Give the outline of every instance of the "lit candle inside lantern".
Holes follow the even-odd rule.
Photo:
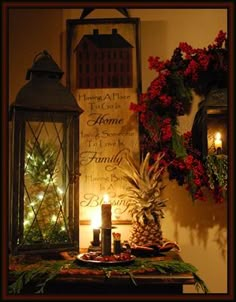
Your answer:
[[[99,246],[100,244],[100,228],[99,230],[100,226],[100,222],[98,218],[98,216],[94,216],[92,220],[92,223],[91,223],[93,230],[93,240],[92,245],[95,246]]]
[[[106,193],[103,198],[103,202],[101,208],[101,212],[102,228],[101,245],[102,255],[111,255],[111,230],[112,226],[111,221],[111,205],[109,201],[109,197]]]
[[[215,136],[214,144],[215,148],[215,150],[222,149],[222,144],[221,133],[219,132],[217,132]]]

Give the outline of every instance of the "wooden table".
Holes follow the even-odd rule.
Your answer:
[[[61,277],[54,280],[47,286],[46,293],[55,294],[64,294],[68,295],[75,294],[96,296],[100,294],[105,295],[113,295],[117,296],[128,295],[145,295],[143,296],[162,294],[183,294],[183,285],[190,284],[194,284],[194,280],[192,274],[181,274],[170,276],[166,276],[153,273],[144,273],[139,275],[135,274],[135,281],[136,285],[132,282],[130,276],[126,275],[122,276],[112,276],[111,278],[107,279],[100,275],[99,276],[89,275],[69,277]]]
[[[108,277],[103,273],[96,274],[96,267],[88,269],[79,268],[76,273],[76,268],[71,274],[65,267],[65,272],[60,274],[54,279],[48,282],[44,290],[44,294],[63,295],[69,296],[72,295],[76,295],[94,297],[99,295],[112,296],[133,296],[138,295],[139,297],[148,295],[171,294],[183,294],[183,285],[192,284],[196,283],[192,274],[193,273],[181,274],[161,274],[156,271],[142,271],[141,266],[139,271],[133,274],[125,273],[112,274]],[[173,260],[183,261],[178,252],[174,252],[172,251],[156,257],[149,257],[148,260],[154,262],[158,261]],[[25,294],[30,294],[35,293],[35,284],[29,282],[29,285],[25,287],[22,293]]]

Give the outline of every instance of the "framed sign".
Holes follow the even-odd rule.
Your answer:
[[[80,135],[79,139],[80,149],[80,202],[80,224],[87,224],[94,216],[98,217],[104,195],[108,193],[112,207],[112,218],[113,224],[126,224],[131,223],[129,213],[129,203],[121,197],[125,192],[126,184],[119,173],[117,166],[121,165],[125,155],[130,154],[135,158],[139,159],[139,135],[138,116],[129,109],[131,102],[138,103],[138,97],[141,90],[141,84],[139,44],[139,19],[135,18],[123,19],[107,19],[67,20],[67,85],[75,97],[79,105],[84,111],[80,117]]]

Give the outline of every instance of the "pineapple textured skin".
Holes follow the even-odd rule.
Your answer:
[[[160,220],[164,217],[163,209],[166,205],[167,200],[161,198],[161,190],[163,189],[162,182],[162,173],[164,168],[160,164],[161,160],[165,153],[160,153],[153,164],[150,164],[150,153],[147,153],[143,161],[137,166],[134,161],[129,155],[126,159],[127,163],[127,168],[120,167],[119,168],[128,184],[126,190],[128,191],[122,197],[127,199],[131,208],[130,212],[132,220],[132,229],[130,239],[130,244],[143,245],[162,245],[162,233]]]

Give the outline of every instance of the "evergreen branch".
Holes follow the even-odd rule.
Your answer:
[[[200,288],[205,294],[210,292],[209,291],[209,290],[205,283],[196,273],[192,273],[195,281],[195,287],[198,292],[200,291]]]
[[[24,271],[16,272],[11,272],[11,274],[16,276],[17,277],[16,281],[9,285],[8,288],[8,293],[11,294],[17,294],[21,293],[24,288],[27,284],[31,282],[35,282],[36,283],[36,287],[39,287],[39,289],[36,293],[43,293],[45,287],[48,282],[58,276],[60,270],[63,265],[64,261],[63,262],[63,263],[61,261],[51,264],[48,262],[44,262],[40,263],[39,267],[35,268],[32,268]],[[43,282],[39,283],[41,280],[45,280]]]
[[[183,136],[179,135],[175,127],[172,127],[172,147],[176,154],[176,157],[179,158],[183,158],[187,156],[187,153],[185,147],[184,148]]]
[[[133,274],[131,273],[133,272],[128,271],[127,273],[130,277],[131,280],[135,287],[136,286],[137,287],[138,286],[136,282]]]
[[[44,293],[44,290],[47,283],[51,280],[52,280],[58,276],[58,272],[57,271],[53,271],[55,272],[50,273],[48,277],[48,278],[45,279],[44,282],[41,283],[36,286],[39,287],[39,290],[35,292],[36,294],[39,293]]]
[[[84,264],[78,264],[75,262],[69,262],[70,269],[76,268],[77,269],[86,267],[93,270],[95,269],[104,272],[106,278],[112,278],[112,272],[129,275],[133,284],[137,286],[135,279],[135,274],[138,274],[140,269],[143,271],[147,270],[152,269],[164,275],[169,275],[181,273],[191,273],[193,276],[195,284],[196,291],[202,290],[204,293],[208,293],[209,291],[205,283],[197,274],[197,269],[193,265],[177,260],[155,261],[147,259],[137,258],[134,262],[127,267],[122,265],[118,266],[96,266],[96,267]],[[10,272],[17,277],[16,281],[8,287],[9,294],[17,294],[21,293],[25,286],[30,282],[34,282],[39,289],[34,293],[40,294],[44,293],[45,285],[51,280],[57,277],[60,273],[61,266],[68,267],[68,260],[64,261],[58,261],[52,264],[47,261],[40,263],[39,267],[19,272]]]

